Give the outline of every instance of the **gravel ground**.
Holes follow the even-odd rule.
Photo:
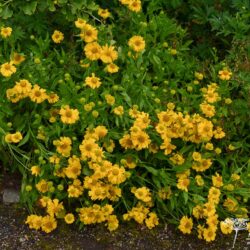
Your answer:
[[[24,223],[25,218],[27,214],[26,210],[16,205],[9,206],[0,204],[0,220],[1,224],[0,235],[0,250],[57,250],[68,250],[72,249],[77,250],[131,250],[129,249],[138,250],[190,250],[196,249],[213,250],[222,250],[231,249],[234,235],[226,236],[219,235],[216,241],[210,244],[203,241],[198,240],[196,236],[186,236],[181,234],[171,226],[159,227],[157,229],[149,230],[143,227],[140,227],[134,224],[128,224],[122,225],[115,233],[109,233],[103,225],[93,226],[86,227],[80,231],[77,227],[60,224],[58,228],[51,234],[47,234],[29,229]],[[250,250],[250,247],[247,247],[247,232],[240,232],[234,250]]]

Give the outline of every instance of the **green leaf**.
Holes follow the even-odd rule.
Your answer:
[[[188,198],[188,192],[183,191],[185,192],[181,193],[183,194],[184,202],[184,204],[187,204]]]
[[[142,166],[148,170],[148,172],[149,172],[154,175],[157,176],[158,174],[158,170],[152,167],[148,166],[144,166],[146,165]]]
[[[37,6],[37,1],[33,1],[33,2],[27,4],[22,7],[23,12],[27,15],[31,15],[34,14],[35,11]]]
[[[1,16],[3,19],[7,19],[11,17],[12,17],[13,13],[13,12],[8,6],[4,8],[1,14]]]

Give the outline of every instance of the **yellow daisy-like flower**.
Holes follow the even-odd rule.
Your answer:
[[[159,224],[159,220],[157,214],[153,212],[152,212],[147,215],[150,217],[145,220],[146,226],[150,229],[154,228],[155,226]]]
[[[93,89],[98,88],[100,87],[102,83],[101,84],[100,78],[96,77],[94,73],[92,73],[91,77],[87,77],[85,80],[85,85],[86,85]]]
[[[87,23],[84,19],[78,18],[75,22],[75,26],[80,29],[84,29],[84,27],[85,27]]]
[[[184,191],[188,192],[188,186],[190,185],[190,181],[187,177],[183,177],[178,179],[177,188]]]
[[[124,110],[123,106],[119,106],[113,109],[113,113],[118,116],[122,116],[124,114]]]
[[[132,11],[137,12],[141,11],[141,1],[139,0],[130,0],[129,5],[128,3],[128,8]]]
[[[131,136],[132,141],[134,146],[136,150],[140,150],[143,149],[148,148],[150,143],[151,143],[151,140],[149,136],[146,132],[142,131],[140,131],[136,133],[132,133]]]
[[[38,166],[32,166],[31,169],[31,174],[37,176],[40,174],[41,170],[42,169]]]
[[[98,15],[102,17],[103,19],[107,19],[110,15],[110,13],[108,9],[104,9],[100,8],[98,10]]]
[[[64,36],[63,33],[57,30],[55,30],[52,36],[52,38],[53,42],[59,44],[60,43],[64,40]]]
[[[119,224],[119,222],[116,215],[110,215],[107,220],[108,224],[106,225],[108,225],[108,229],[110,232],[116,230],[118,228]]]
[[[220,70],[218,76],[219,74],[219,78],[222,80],[230,80],[232,74],[233,73],[226,69],[222,70]]]
[[[46,90],[40,87],[39,85],[35,84],[32,90],[30,91],[29,96],[31,100],[32,101],[37,103],[41,103],[45,100],[46,100],[48,96],[47,97]]]
[[[111,63],[107,65],[105,69],[107,72],[113,74],[113,73],[117,73],[119,71],[119,67],[115,64],[113,63]]]
[[[130,38],[128,42],[129,47],[131,47],[134,51],[139,52],[143,51],[145,48],[145,39],[144,41],[143,37],[139,36],[134,36]]]
[[[3,38],[5,38],[10,37],[12,32],[12,28],[10,27],[2,27],[1,29],[1,33],[0,33]]]
[[[101,46],[96,42],[91,42],[93,43],[88,43],[84,48],[85,54],[88,59],[92,61],[97,60],[100,58],[101,52]]]
[[[68,105],[64,106],[64,107],[60,109],[59,113],[61,116],[61,121],[66,124],[72,124],[77,123],[75,122],[79,120],[79,111],[76,109],[72,109],[68,106],[70,105]]]
[[[14,52],[14,54],[11,60],[13,64],[18,65],[21,63],[25,60],[25,57],[22,55],[18,53]]]
[[[191,231],[193,227],[193,223],[192,218],[188,218],[187,216],[183,216],[180,221],[180,223],[178,227],[180,231],[184,234],[191,234]]]
[[[65,215],[64,219],[67,224],[72,224],[75,220],[75,218],[73,214],[71,213],[69,213]]]
[[[209,242],[214,241],[215,239],[216,234],[216,230],[214,228],[210,227],[209,228],[205,228],[203,232],[203,236],[206,241]]]
[[[41,228],[42,222],[42,216],[40,216],[32,214],[33,215],[29,215],[26,220],[25,223],[26,224],[28,224],[30,229],[40,230],[39,229]]]
[[[60,137],[60,139],[59,140],[55,140],[53,141],[53,145],[57,146],[56,147],[57,152],[64,156],[64,157],[68,157],[70,154],[70,153],[72,146],[71,147],[72,142],[70,138],[68,137]]]
[[[50,93],[47,98],[48,102],[51,104],[58,102],[59,98],[59,96],[55,93]]]
[[[134,193],[135,197],[138,199],[143,201],[144,202],[151,202],[152,199],[150,191],[147,187],[142,187],[140,188],[134,189],[132,188],[131,192]]]
[[[44,232],[49,233],[56,229],[57,226],[57,222],[54,217],[48,215],[42,218],[42,223],[41,227]]]
[[[100,58],[104,63],[111,63],[117,59],[118,57],[118,52],[116,51],[114,46],[108,46],[107,43],[104,47],[103,45],[102,48]]]
[[[224,220],[226,221],[221,221],[220,224],[220,228],[223,234],[230,234],[233,230],[233,224],[232,220],[228,219]]]
[[[85,41],[87,43],[93,42],[97,40],[98,33],[97,29],[90,25],[91,24],[86,24],[82,30],[80,34],[81,39]]]
[[[47,181],[43,179],[39,181],[36,185],[37,190],[42,193],[46,193],[49,189],[49,186]]]
[[[5,77],[9,77],[16,72],[16,68],[13,64],[12,62],[8,63],[5,63],[1,65],[0,69],[0,73]]]

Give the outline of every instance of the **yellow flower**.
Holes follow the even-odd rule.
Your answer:
[[[75,122],[79,120],[79,111],[76,109],[72,109],[68,106],[70,105],[68,105],[64,106],[64,107],[60,109],[59,113],[61,116],[61,121],[66,124],[72,124],[77,123]]]
[[[220,224],[220,228],[223,234],[230,234],[233,230],[233,224],[232,220],[228,219],[224,220],[226,221],[221,221]]]
[[[237,181],[240,180],[241,177],[239,177],[241,176],[235,173],[234,172],[231,176],[231,180],[233,181]]]
[[[216,230],[214,228],[208,227],[210,228],[205,228],[203,231],[203,235],[204,239],[208,242],[214,241],[216,236]]]
[[[215,127],[217,128],[213,131],[214,137],[214,138],[219,139],[223,138],[224,136],[225,138],[225,133],[222,129],[221,127]]]
[[[218,188],[222,186],[223,186],[223,180],[221,175],[219,175],[216,171],[216,174],[212,176],[212,180],[213,184],[214,187],[218,187]]]
[[[207,117],[210,118],[214,116],[215,114],[215,107],[212,105],[208,104],[205,102],[201,104],[200,105],[200,109],[201,109],[203,114]]]
[[[47,97],[46,90],[40,87],[39,85],[35,84],[29,94],[29,96],[31,100],[32,101],[37,103],[41,103],[46,100],[48,96]]]
[[[55,93],[50,93],[47,97],[48,102],[51,104],[58,102],[59,98],[59,96]]]
[[[31,174],[37,176],[40,174],[41,170],[42,169],[38,166],[32,166],[31,169]]]
[[[172,191],[170,187],[164,187],[166,188],[161,188],[158,192],[158,194],[159,198],[163,200],[170,199],[171,195],[172,195]]]
[[[107,72],[112,74],[113,73],[117,73],[119,71],[119,67],[115,64],[113,63],[111,63],[107,65],[105,69]]]
[[[156,213],[152,212],[148,214],[149,217],[145,220],[146,226],[150,229],[154,228],[155,226],[159,224],[159,220]]]
[[[85,24],[82,30],[80,35],[81,39],[82,39],[87,43],[93,42],[97,40],[98,32],[94,27],[88,24]]]
[[[36,185],[37,190],[42,193],[46,193],[49,189],[49,186],[47,181],[43,179],[39,181]]]
[[[22,134],[19,132],[15,132],[17,133],[10,134],[6,134],[5,137],[5,141],[8,143],[16,143],[20,142],[23,138]]]
[[[116,215],[110,215],[107,219],[108,226],[108,230],[111,231],[113,231],[117,229],[119,225],[119,222]]]
[[[134,147],[131,137],[129,134],[125,134],[119,141],[120,145],[124,148],[126,149],[130,149]]]
[[[44,232],[49,233],[54,230],[55,230],[57,226],[57,222],[54,217],[52,217],[48,215],[42,218],[42,223],[41,227]]]
[[[191,234],[191,231],[193,227],[193,223],[192,218],[188,218],[187,216],[183,216],[180,221],[180,223],[178,227],[180,231],[184,234]]]
[[[106,127],[104,126],[97,126],[94,130],[94,134],[95,134],[98,140],[105,137],[107,135],[108,131]]]
[[[88,59],[92,61],[100,59],[101,53],[101,46],[96,42],[91,42],[93,43],[88,43],[84,48],[85,54]]]
[[[60,202],[60,204],[58,199],[54,199],[52,200],[48,200],[47,205],[47,213],[52,217],[56,216],[54,215],[58,216],[59,213],[63,210],[64,210],[64,207],[62,202]]]
[[[127,5],[129,4],[131,0],[119,0],[122,4]]]
[[[115,97],[109,94],[106,94],[105,97],[105,99],[107,103],[108,104],[112,106],[115,102]]]
[[[84,28],[87,23],[84,19],[78,18],[76,22],[75,20],[75,25],[77,28],[84,29]]]
[[[117,106],[119,107],[115,107],[113,110],[113,113],[118,116],[120,116],[124,114],[124,110],[123,106]]]
[[[192,164],[192,168],[198,172],[202,172],[207,170],[208,169],[209,169],[212,164],[212,160],[210,159],[201,159],[201,161],[199,162],[195,162]]]
[[[32,89],[32,85],[31,84],[28,80],[24,79],[22,79],[18,82],[16,82],[15,88],[17,92],[23,96],[23,98],[29,96],[29,92],[30,93]]]
[[[4,38],[10,37],[12,32],[12,28],[10,27],[2,27],[1,30],[1,36]]]
[[[117,166],[119,165],[114,165],[108,172],[107,178],[108,176],[108,181],[112,184],[119,184],[123,183],[126,179],[126,173],[124,168],[122,167]]]
[[[105,19],[107,19],[110,15],[110,11],[109,13],[108,9],[104,9],[100,8],[98,10],[98,15]]]
[[[219,78],[222,80],[230,80],[232,74],[233,73],[226,69],[222,70],[220,70],[218,76],[219,74]]]
[[[12,143],[12,134],[9,133],[5,135],[5,142],[8,143]]]
[[[95,139],[89,138],[91,139],[84,139],[79,147],[79,148],[81,152],[82,158],[92,158],[96,150],[100,149],[99,148],[98,144],[95,143]]]
[[[13,63],[13,64],[18,65],[24,61],[25,59],[26,58],[22,55],[15,52],[14,53],[14,54],[11,60]]]
[[[212,187],[209,189],[208,200],[210,202],[216,204],[218,204],[220,199],[219,200],[221,192],[220,191],[218,188]]]
[[[238,206],[238,205],[237,201],[230,198],[228,198],[224,201],[223,205],[227,210],[231,212],[235,212],[237,210]]]
[[[92,76],[91,77],[87,77],[85,80],[85,85],[86,85],[93,89],[98,88],[100,87],[102,83],[101,84],[100,78],[96,77],[94,72],[93,74],[92,72]]]
[[[218,101],[219,100],[219,96],[218,93],[213,90],[208,90],[204,95],[205,100],[209,103],[214,103]]]
[[[60,43],[64,40],[64,36],[63,33],[57,30],[55,30],[52,36],[52,40],[55,41],[53,42],[59,44]]]
[[[190,180],[186,177],[182,177],[184,178],[180,178],[178,179],[177,188],[184,191],[188,192],[188,187],[190,183]]]
[[[173,156],[169,158],[171,162],[172,161],[175,165],[182,165],[185,161],[185,160],[181,154],[176,153],[174,154],[173,155]]]
[[[134,193],[135,197],[138,199],[143,201],[144,202],[150,202],[152,201],[152,197],[150,196],[152,196],[149,189],[146,187],[143,187],[135,189],[132,188],[131,192]]]
[[[131,138],[133,145],[137,151],[144,149],[149,147],[149,145],[151,142],[151,140],[149,136],[146,132],[142,131],[138,131],[137,133],[131,133]]]
[[[102,62],[107,63],[111,63],[117,59],[118,57],[118,52],[116,51],[114,46],[108,46],[107,44],[104,46],[102,46],[100,57],[100,60],[101,58]]]
[[[1,74],[5,77],[9,77],[16,72],[16,68],[13,64],[13,62],[9,62],[11,63],[5,63],[1,65],[0,70]]]
[[[194,207],[192,212],[193,216],[197,219],[201,219],[204,218],[204,211],[202,206],[200,205],[198,205]]]
[[[131,47],[134,51],[139,52],[144,50],[145,48],[145,39],[144,41],[143,37],[139,36],[134,36],[130,38],[128,42],[129,47]]]
[[[209,203],[205,203],[203,207],[204,215],[207,217],[214,215],[216,212],[215,204],[212,202],[207,202]]]
[[[195,74],[195,78],[199,79],[197,80],[202,80],[204,77],[202,73],[196,72],[195,72],[194,76]]]
[[[65,222],[68,224],[72,224],[75,220],[75,218],[73,214],[71,213],[69,213],[65,215],[64,218]]]
[[[198,152],[193,152],[192,156],[193,160],[197,161],[201,161],[202,158],[200,153]]]
[[[74,155],[75,156],[70,157],[68,160],[68,164],[67,168],[64,169],[64,171],[65,175],[69,178],[76,179],[81,173],[81,168],[80,159]]]
[[[28,224],[30,229],[40,230],[39,229],[41,228],[42,224],[42,216],[33,215],[29,215],[26,220],[25,223],[26,224]]]
[[[70,155],[72,141],[71,140],[69,137],[60,137],[60,139],[59,140],[55,140],[53,141],[53,145],[57,146],[56,147],[57,152],[61,154],[62,156],[67,157]]]
[[[212,143],[206,143],[205,148],[205,149],[210,150],[210,151],[214,149],[214,147]]]
[[[128,8],[132,11],[137,12],[141,11],[141,0],[130,0],[128,4]]]

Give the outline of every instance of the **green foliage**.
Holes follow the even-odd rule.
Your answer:
[[[49,201],[44,207],[51,220],[64,218],[66,213],[74,213],[79,223],[90,224],[98,221],[85,222],[80,211],[110,204],[120,221],[133,218],[140,223],[140,216],[132,209],[145,209],[147,219],[142,219],[149,228],[157,225],[158,219],[177,224],[184,215],[193,216],[195,224],[208,225],[206,219],[209,215],[197,219],[193,208],[213,203],[209,193],[215,188],[220,194],[218,200],[214,205],[220,221],[229,216],[243,217],[247,215],[250,177],[249,148],[250,68],[249,23],[249,1],[194,1],[170,0],[143,1],[141,12],[133,12],[130,5],[124,5],[119,1],[59,0],[34,1],[10,0],[0,4],[1,29],[0,48],[0,152],[7,156],[4,162],[12,170],[18,169],[23,174],[22,199],[31,210],[36,210],[38,202],[46,196]],[[87,55],[89,43],[86,39],[87,26],[93,38],[96,30],[98,36],[92,40],[100,45],[100,51],[96,60]],[[72,142],[70,154],[63,152],[68,146],[59,146],[60,137],[68,137]],[[54,198],[58,200],[65,206],[59,214],[50,212]],[[80,162],[80,172],[67,174],[75,156]],[[86,83],[93,72],[100,81],[100,86],[94,87]],[[105,219],[111,232],[118,224],[110,214]],[[88,156],[82,148],[85,142],[91,142],[95,150]],[[23,78],[31,84],[31,88],[22,92],[18,86]],[[114,50],[107,55],[114,54],[111,61],[105,63],[105,45]],[[141,38],[138,51],[130,43],[136,35]],[[131,135],[132,146],[124,146],[122,141],[127,135]],[[102,170],[105,177],[97,177],[97,168],[104,166],[110,171]],[[106,19],[98,7],[108,8],[111,14]],[[138,132],[150,138],[135,143]],[[203,161],[212,165],[202,170],[195,168]],[[97,130],[105,127],[108,133],[99,137]],[[119,67],[118,72],[110,72],[111,62]],[[160,118],[166,112],[172,115],[170,124],[167,118]],[[69,190],[77,187],[78,196],[72,196]],[[208,124],[212,127],[211,131],[198,129]],[[36,84],[45,91],[36,95]],[[194,152],[201,154],[201,159],[195,160]],[[94,184],[90,187],[85,183],[92,178]],[[12,27],[10,34],[4,33],[6,27]],[[110,178],[118,172],[119,181]],[[58,100],[51,101],[53,93],[58,96]],[[222,179],[218,184],[213,180],[216,176]],[[102,197],[94,198],[99,192],[106,194]],[[12,65],[17,72],[9,72]],[[115,101],[107,101],[109,94]],[[67,104],[70,112],[64,114]],[[16,52],[20,61],[15,62]],[[61,32],[56,38],[55,31]],[[156,216],[155,221],[149,216]],[[43,101],[37,101],[43,96]],[[65,121],[69,117],[71,122]]]

